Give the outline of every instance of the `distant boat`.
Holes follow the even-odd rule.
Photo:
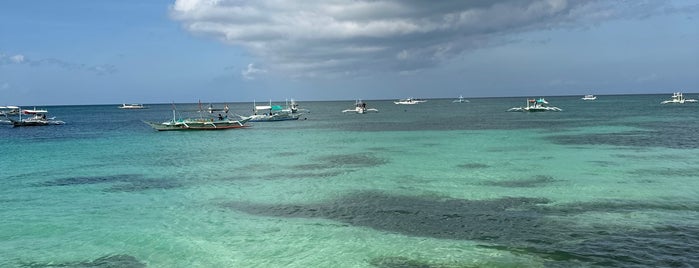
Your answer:
[[[460,95],[458,99],[454,100],[453,99],[453,103],[467,103],[470,101],[465,99],[464,99],[462,95]]]
[[[549,104],[548,103],[544,98],[541,98],[537,99],[527,99],[526,106],[524,107],[514,107],[509,109],[508,111],[534,112],[555,111],[561,111],[563,110],[557,107],[550,106],[546,106]]]
[[[597,98],[597,97],[591,94],[587,95],[586,95],[581,99],[584,100],[596,100]]]
[[[394,100],[394,104],[405,105],[411,105],[426,102],[427,100],[411,98],[406,98],[408,99],[402,99],[395,101]]]
[[[366,103],[360,100],[356,100],[358,101],[355,101],[355,108],[353,109],[347,109],[342,111],[343,113],[350,112],[354,112],[358,114],[363,114],[369,112],[378,112],[378,110],[374,108],[368,108],[366,107]]]
[[[176,111],[173,104],[173,115],[172,119],[164,122],[151,122],[143,121],[157,131],[169,131],[192,130],[220,130],[242,128],[247,127],[246,123],[251,120],[249,117],[238,120],[229,119],[227,112],[225,116],[220,114],[217,116],[211,116],[203,117],[204,112],[200,103],[199,114],[199,118],[183,118],[178,119],[176,116]]]
[[[122,104],[122,106],[117,107],[120,109],[144,109],[148,108],[141,104]]]
[[[695,99],[685,99],[682,93],[680,92],[675,92],[670,100],[662,101],[661,104],[673,104],[694,103],[699,102]]]
[[[23,110],[19,113],[19,117],[17,120],[10,118],[8,118],[14,127],[35,126],[60,125],[65,124],[65,121],[55,120],[55,117],[47,117],[48,110],[38,110],[35,108],[30,110]],[[32,116],[23,119],[21,115],[27,115]]]

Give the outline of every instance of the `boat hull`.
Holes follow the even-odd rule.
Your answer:
[[[253,115],[250,120],[250,122],[265,122],[284,121],[297,120],[301,117],[300,116],[299,114],[285,114],[283,115],[279,114],[275,114],[270,116],[268,115]]]

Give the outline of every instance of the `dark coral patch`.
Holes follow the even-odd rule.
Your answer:
[[[526,187],[524,188],[533,187],[539,187],[557,181],[553,177],[545,175],[538,175],[527,179],[517,180],[488,181],[484,183],[485,185],[505,187],[514,187],[512,188],[521,187]]]
[[[82,177],[64,178],[53,180],[38,184],[35,186],[74,186],[81,185],[104,184],[111,184],[111,186],[103,190],[105,191],[110,192],[126,192],[143,191],[153,189],[170,189],[184,186],[182,184],[176,181],[165,179],[158,179],[146,178],[140,175],[135,175],[127,174],[125,175],[95,176],[91,177]]]
[[[39,268],[56,267],[87,268],[143,268],[147,265],[136,258],[132,256],[128,255],[121,254],[119,255],[110,255],[101,257],[91,261],[72,262],[60,263],[35,263],[37,262],[22,264],[21,267]]]
[[[346,197],[324,204],[294,205],[264,205],[244,203],[227,203],[223,206],[252,214],[280,217],[327,218],[350,224],[409,235],[451,239],[464,239],[490,241],[513,240],[523,240],[525,234],[530,234],[532,230],[524,232],[520,229],[529,229],[547,224],[538,212],[527,208],[549,202],[545,199],[535,198],[505,198],[489,200],[473,200],[443,199],[428,197],[393,196],[374,192],[366,192]],[[547,239],[542,233],[541,239]]]
[[[650,267],[697,266],[699,260],[694,257],[694,246],[699,244],[699,228],[692,226],[670,226],[647,230],[624,230],[615,225],[577,225],[565,220],[556,220],[557,216],[567,216],[592,212],[625,213],[635,211],[699,211],[699,206],[682,202],[668,204],[625,201],[614,201],[592,202],[552,205],[547,199],[510,197],[487,200],[468,200],[433,197],[395,196],[377,192],[361,192],[324,203],[296,205],[267,205],[238,202],[223,203],[224,207],[262,216],[281,217],[326,218],[356,226],[368,227],[373,229],[413,236],[480,241],[484,247],[509,251],[516,255],[532,255],[541,258],[546,266],[565,267],[575,266]],[[381,267],[443,267],[435,263],[399,257],[385,257],[371,260],[371,265]]]
[[[465,163],[457,166],[457,167],[465,169],[478,169],[487,168],[491,166],[485,164],[479,163]]]

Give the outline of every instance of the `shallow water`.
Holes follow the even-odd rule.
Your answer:
[[[507,113],[507,108],[524,105],[524,98],[471,99],[471,103],[453,103],[449,100],[433,100],[417,105],[395,105],[390,101],[367,101],[369,107],[381,110],[374,114],[341,114],[355,102],[300,102],[310,112],[297,121],[252,124],[251,128],[210,132],[155,132],[140,120],[161,121],[171,117],[171,105],[153,105],[147,110],[120,110],[113,106],[61,106],[45,108],[67,125],[30,128],[0,127],[3,136],[0,181],[0,267],[109,267],[390,267],[444,267],[699,266],[694,250],[699,244],[699,178],[694,167],[699,164],[698,104],[659,105],[666,95],[631,95],[623,96],[600,96],[597,101],[585,102],[576,97],[551,97],[546,100],[565,111],[542,113]],[[230,104],[232,112],[249,114],[251,103]],[[195,110],[196,104],[176,104],[179,111]]]

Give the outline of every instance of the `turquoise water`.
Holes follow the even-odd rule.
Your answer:
[[[597,101],[585,102],[576,97],[551,97],[546,100],[565,111],[544,113],[507,113],[507,108],[524,105],[524,98],[471,99],[469,104],[437,99],[413,106],[394,105],[391,101],[368,101],[368,107],[381,110],[375,114],[344,114],[339,111],[353,107],[354,101],[301,102],[301,106],[312,111],[297,121],[257,123],[246,129],[193,132],[156,132],[140,120],[166,121],[171,115],[171,105],[153,105],[147,110],[120,110],[112,106],[61,106],[45,108],[67,125],[26,128],[0,127],[4,142],[0,146],[0,267],[444,267],[699,266],[694,249],[699,245],[699,131],[698,104],[660,105],[667,95],[633,95],[625,96],[600,96]],[[251,103],[230,104],[232,112],[249,114]],[[179,110],[196,109],[196,104],[177,104]]]

